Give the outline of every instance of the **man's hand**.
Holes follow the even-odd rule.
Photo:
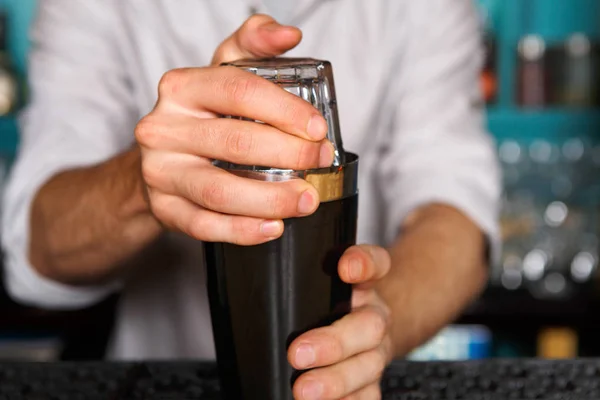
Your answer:
[[[282,183],[263,182],[235,176],[212,165],[211,160],[215,159],[248,165],[262,165],[290,169],[306,169],[332,165],[334,146],[325,139],[327,128],[326,121],[311,104],[260,77],[233,67],[218,67],[222,62],[249,57],[277,56],[296,46],[302,37],[296,28],[281,26],[268,16],[260,15],[251,18],[216,50],[212,67],[173,70],[165,74],[159,85],[159,99],[154,110],[140,121],[136,129],[136,138],[142,149],[142,173],[147,186],[149,205],[156,218],[169,228],[181,231],[199,240],[228,242],[245,245],[259,244],[279,237],[283,231],[282,219],[312,214],[319,205],[319,197],[314,187],[301,179]],[[266,122],[262,124],[240,120],[220,118],[219,115],[233,115]]]
[[[392,360],[394,354],[390,332],[390,310],[375,290],[376,284],[387,275],[391,266],[390,256],[385,249],[373,246],[356,246],[347,250],[340,260],[338,269],[341,278],[346,282],[354,285],[351,313],[329,326],[310,331],[299,337],[291,344],[288,354],[290,363],[298,370],[311,369],[299,377],[294,386],[294,396],[300,400],[332,399],[372,400],[381,398],[379,381],[386,365]]]

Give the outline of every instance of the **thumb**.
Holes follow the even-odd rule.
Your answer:
[[[230,62],[244,58],[265,58],[278,56],[290,50],[298,45],[302,38],[302,33],[298,28],[282,25],[276,22],[272,17],[261,14],[256,14],[251,17],[234,33],[223,42],[217,49],[211,63],[212,66],[217,66],[225,62]]]

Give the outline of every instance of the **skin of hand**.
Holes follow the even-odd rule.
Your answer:
[[[362,245],[352,247],[346,251],[340,260],[338,271],[343,281],[354,285],[352,300],[352,312],[329,326],[310,331],[297,338],[291,345],[288,351],[289,362],[298,370],[312,369],[300,376],[294,386],[295,398],[304,400],[315,399],[358,399],[371,400],[381,398],[379,381],[385,368],[394,356],[391,334],[391,311],[376,290],[376,283],[387,275],[391,265],[390,255],[385,249],[375,246]]]
[[[204,241],[221,241],[244,245],[253,245],[279,238],[283,232],[283,218],[311,215],[319,205],[318,193],[313,186],[302,180],[277,183],[252,180],[235,176],[212,165],[212,160],[217,159],[248,165],[268,165],[274,167],[299,170],[332,165],[334,146],[325,139],[327,131],[326,121],[311,104],[262,78],[234,67],[218,66],[223,62],[252,57],[277,56],[296,46],[302,40],[299,29],[280,25],[266,15],[255,15],[217,49],[211,67],[171,70],[164,75],[159,86],[159,98],[154,110],[140,121],[136,129],[136,138],[142,150],[142,173],[147,186],[147,197],[154,216],[167,227]],[[218,118],[219,115],[235,115],[266,122],[262,124],[234,119]]]

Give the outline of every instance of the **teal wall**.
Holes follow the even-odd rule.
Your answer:
[[[34,14],[36,0],[0,0],[0,4],[7,8],[9,15],[10,30],[9,35],[9,47],[18,71],[23,72],[26,64],[26,54],[28,46],[28,27]]]

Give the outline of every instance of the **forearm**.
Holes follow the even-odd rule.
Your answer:
[[[141,177],[139,149],[135,148],[97,166],[70,170],[58,174],[47,182],[38,192],[33,202],[31,210],[29,258],[32,264],[42,275],[66,284],[93,284],[111,278],[126,261],[132,257],[158,236],[162,229],[150,212],[145,198],[143,182]]]
[[[389,249],[392,259],[392,269],[389,275],[380,283],[379,292],[391,309],[393,322],[392,329],[396,356],[403,356],[414,347],[423,343],[445,325],[457,317],[460,312],[483,289],[487,276],[487,266],[485,237],[477,226],[457,210],[450,207],[439,205],[430,205],[419,210],[408,219],[404,225],[399,240]]]

